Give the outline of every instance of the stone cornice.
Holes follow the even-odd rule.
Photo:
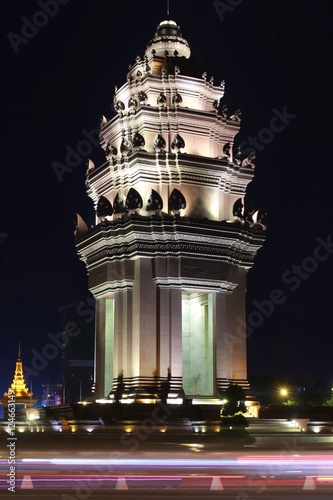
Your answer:
[[[85,261],[90,269],[99,265],[103,261],[111,261],[126,258],[165,256],[191,256],[196,258],[217,259],[221,261],[248,267],[252,265],[255,254],[264,242],[265,236],[263,232],[251,230],[222,222],[193,220],[185,218],[159,217],[145,217],[133,216],[125,220],[121,220],[100,224],[90,230],[77,241],[77,249],[81,259]]]
[[[96,298],[104,297],[108,295],[108,294],[112,294],[116,292],[123,292],[127,290],[132,289],[134,281],[132,280],[128,280],[122,279],[124,280],[119,280],[105,281],[98,285],[90,287],[90,291],[94,296]]]
[[[195,96],[199,102],[202,100],[209,103],[209,111],[214,100],[218,100],[223,98],[225,92],[224,87],[218,86],[214,86],[210,81],[182,74],[175,75],[174,73],[170,74],[160,75],[147,73],[138,78],[134,76],[140,69],[140,63],[136,63],[130,70],[127,76],[132,76],[132,80],[124,83],[116,92],[115,99],[120,100],[126,105],[126,102],[130,96],[136,97],[140,91],[146,92],[151,105],[155,107],[157,95],[161,92],[165,93],[168,97],[173,95],[176,90],[184,96]],[[160,68],[164,65],[160,60]],[[154,102],[149,98],[154,96]]]
[[[245,192],[247,185],[252,178],[254,173],[252,169],[239,169],[224,159],[204,157],[182,153],[178,154],[160,154],[138,151],[129,157],[116,161],[111,166],[107,163],[88,173],[88,194],[96,202],[96,193],[106,196],[110,190],[129,189],[141,180],[151,184],[170,185],[188,184],[215,187],[221,191],[242,196]]]
[[[181,277],[177,279],[175,278],[170,278],[156,277],[154,280],[159,287],[164,288],[174,288],[203,290],[210,291],[208,290],[227,293],[231,293],[236,288],[237,284],[228,281],[198,280],[194,280],[188,279]]]
[[[148,132],[159,133],[161,129],[173,134],[179,130],[195,135],[210,138],[211,134],[214,133],[214,140],[219,142],[222,148],[223,143],[228,142],[232,142],[240,127],[239,121],[225,120],[212,109],[210,112],[196,109],[177,107],[171,107],[161,108],[145,105],[141,105],[134,111],[125,112],[120,116],[115,117],[101,129],[101,145],[105,150],[108,140],[116,144],[120,142],[124,132],[126,132],[126,136],[133,135],[139,129],[141,134]]]

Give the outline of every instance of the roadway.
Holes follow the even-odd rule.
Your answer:
[[[38,499],[43,500],[120,500],[128,499],[133,500],[172,500],[176,499],[185,500],[204,500],[218,498],[225,500],[303,500],[310,498],[313,500],[332,500],[332,493],[323,493],[317,492],[313,494],[296,493],[281,491],[276,491],[272,493],[267,492],[263,495],[257,495],[245,490],[229,493],[224,491],[210,492],[194,492],[193,490],[185,491],[152,492],[145,490],[139,492],[129,491],[116,493],[108,491],[103,492],[101,491],[94,492],[90,495],[76,494],[75,490],[62,494],[58,492],[44,490],[42,491],[34,490],[30,492],[19,492],[19,499],[28,500]],[[1,496],[4,500],[8,500],[14,497],[9,495]]]
[[[123,498],[146,498],[151,499],[220,497],[241,500],[291,498],[295,499],[304,497],[332,499],[333,483],[333,452],[327,450],[317,451],[271,451],[247,449],[233,452],[209,452],[194,443],[192,447],[185,452],[141,451],[125,457],[109,452],[108,456],[97,451],[81,452],[68,450],[55,457],[52,452],[44,452],[42,458],[32,458],[24,457],[15,463],[15,489],[20,498],[36,498],[70,500],[107,499],[112,493],[112,499]],[[6,473],[7,463],[2,458],[0,481],[0,498],[12,498],[12,493],[8,492]]]
[[[253,445],[231,449],[231,445],[223,446],[221,440],[213,435],[180,435],[168,436],[162,433],[143,434],[133,432],[103,434],[66,432],[57,434],[47,432],[25,433],[18,435],[15,453],[15,492],[21,498],[30,498],[69,500],[96,500],[109,498],[162,499],[181,498],[206,499],[212,497],[240,500],[293,498],[332,499],[333,485],[333,449],[329,442],[314,449],[304,447],[297,434],[280,434],[280,442],[269,449]],[[8,491],[8,451],[5,446],[0,448],[0,498],[12,498],[13,493]]]

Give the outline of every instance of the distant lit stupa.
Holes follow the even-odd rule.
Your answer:
[[[19,342],[18,357],[16,363],[14,376],[13,381],[8,390],[9,391],[4,393],[4,397],[0,401],[4,408],[4,418],[6,419],[8,412],[8,403],[15,403],[16,411],[23,409],[25,410],[32,407],[37,401],[37,398],[32,398],[33,394],[29,392],[25,382],[24,377],[21,354],[21,346]],[[15,393],[15,399],[10,397]],[[23,416],[22,415],[21,410],[19,415]]]

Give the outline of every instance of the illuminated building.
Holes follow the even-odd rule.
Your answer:
[[[254,154],[242,160],[240,151],[234,151],[234,137],[239,132],[241,116],[239,109],[230,116],[220,102],[225,93],[224,82],[218,85],[191,56],[190,47],[174,21],[168,20],[160,23],[142,58],[138,56],[128,72],[125,85],[115,89],[114,100],[115,116],[110,120],[102,118],[100,132],[101,145],[106,152],[106,163],[96,167],[89,159],[87,167],[87,192],[94,202],[96,211],[96,225],[89,229],[78,215],[76,237],[79,256],[86,264],[89,275],[89,287],[96,299],[95,378],[95,398],[104,398],[117,387],[117,380],[122,382],[125,395],[136,400],[154,398],[162,384],[169,389],[169,398],[179,396],[201,401],[220,398],[221,391],[232,382],[247,387],[245,312],[246,273],[264,240],[263,214],[256,220],[252,208],[243,206],[242,198],[253,175]]]
[[[37,402],[37,398],[32,398],[33,394],[29,392],[24,379],[23,368],[22,364],[20,344],[19,345],[18,354],[13,381],[7,392],[4,393],[4,398],[0,399],[2,405],[4,409],[4,418],[7,419],[8,415],[8,404],[15,404],[15,419],[21,418],[25,419],[27,411]]]
[[[62,404],[62,396],[61,398],[62,391],[62,385],[60,384],[43,384],[42,387],[43,393],[42,391],[41,404],[43,406],[58,406]]]
[[[65,341],[62,349],[61,372],[61,396],[62,404],[69,404],[83,400],[90,396],[93,383],[94,332],[94,320],[95,316],[94,305],[94,299],[88,296],[86,300],[78,303],[72,303],[58,308],[62,322]]]

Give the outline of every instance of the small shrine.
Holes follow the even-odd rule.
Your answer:
[[[15,420],[26,419],[27,411],[29,409],[37,402],[37,398],[33,398],[33,394],[28,389],[24,380],[23,367],[21,355],[21,346],[19,342],[18,354],[13,381],[7,392],[4,393],[4,397],[0,399],[0,401],[4,409],[4,419],[8,419],[8,404],[15,404]]]

